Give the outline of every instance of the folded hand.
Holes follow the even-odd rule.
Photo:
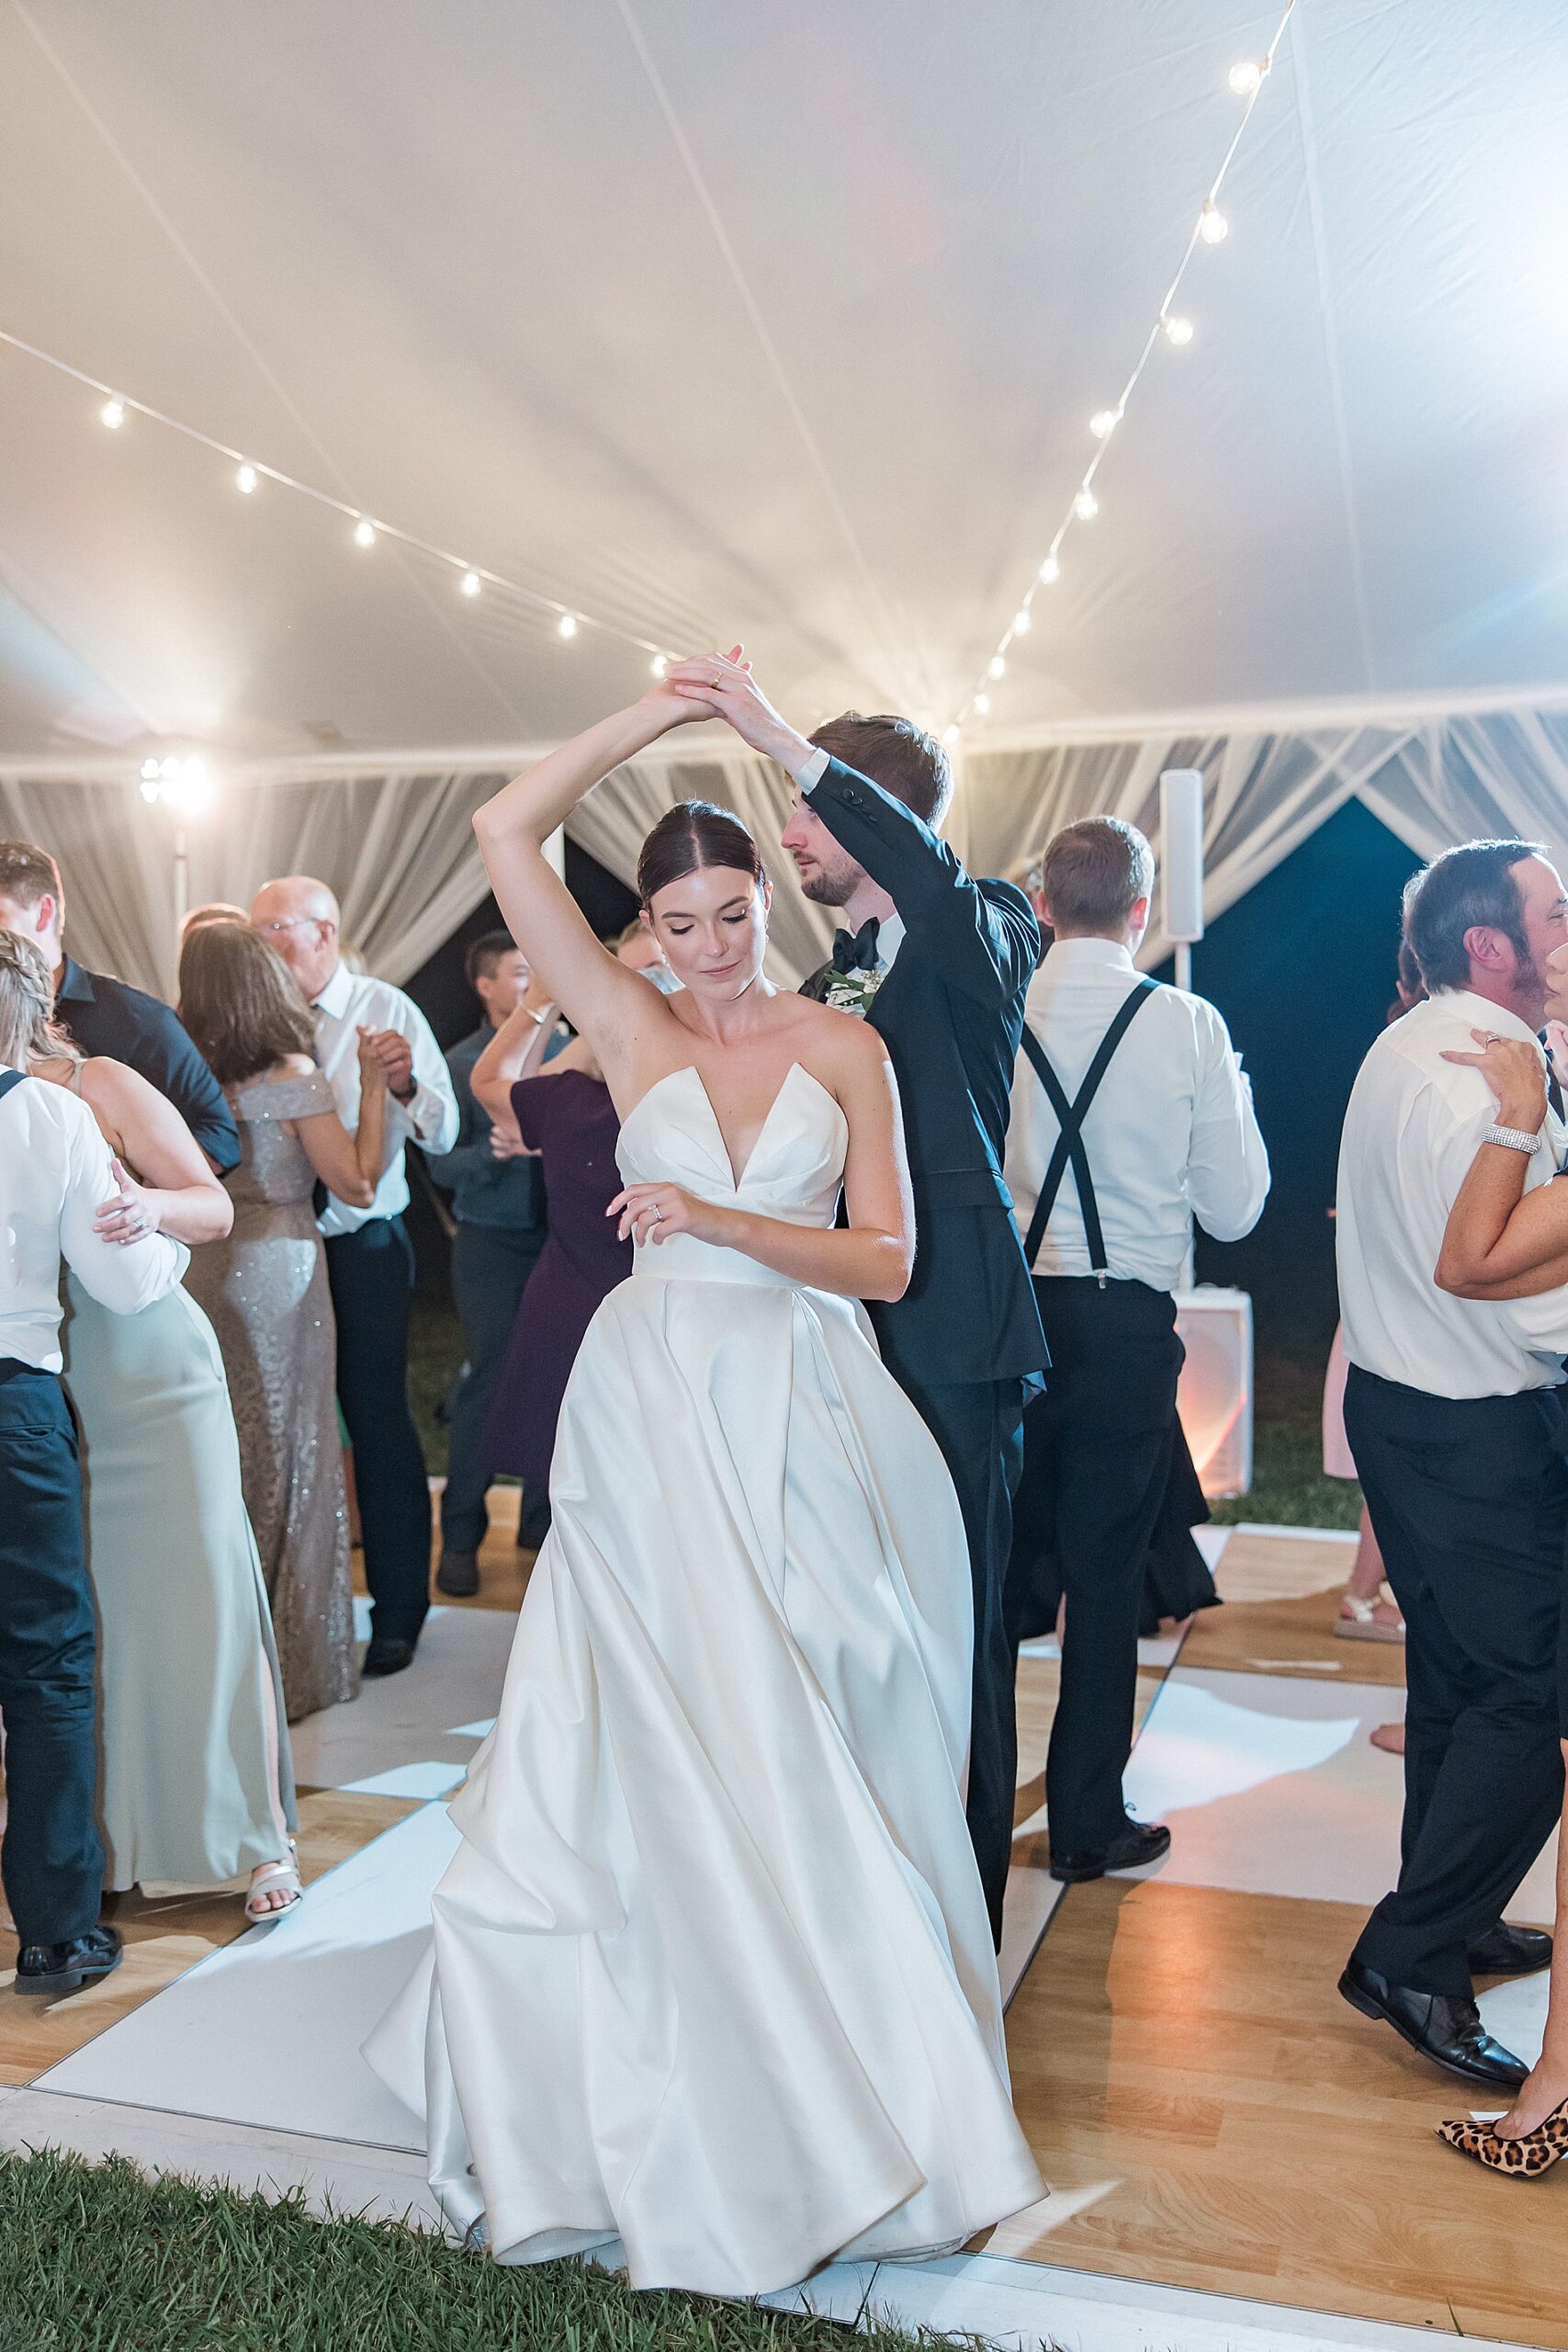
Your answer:
[[[119,1246],[131,1246],[159,1230],[160,1219],[158,1206],[152,1193],[130,1177],[117,1157],[111,1163],[118,1193],[99,1206],[94,1219],[95,1231],[100,1239]]]
[[[1445,1048],[1441,1057],[1450,1062],[1481,1069],[1499,1103],[1499,1124],[1536,1135],[1544,1123],[1547,1104],[1545,1067],[1540,1051],[1533,1041],[1504,1038],[1478,1027],[1471,1032],[1479,1050],[1472,1052]]]

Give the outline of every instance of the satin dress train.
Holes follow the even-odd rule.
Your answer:
[[[433,2183],[448,2216],[511,2263],[596,2250],[638,2284],[739,2296],[788,2286],[832,2257],[872,2258],[958,2243],[1043,2193],[1010,2102],[997,1969],[963,1805],[972,1641],[970,1580],[958,1503],[934,1442],[878,1358],[864,1317],[852,1303],[795,1285],[740,1256],[682,1236],[645,1250],[592,1322],[564,1400],[550,1486],[554,1526],[527,1589],[498,1720],[451,1811],[464,1840],[434,1895],[433,1950],[366,2048],[370,2064],[424,2122]],[[659,1081],[624,1123],[618,1157],[627,1181],[674,1180],[698,1194],[801,1224],[832,1224],[848,1129],[833,1098],[798,1064],[785,1080],[739,1185],[701,1078],[689,1068]]]

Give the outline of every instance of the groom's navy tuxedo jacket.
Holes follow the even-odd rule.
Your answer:
[[[831,759],[807,800],[840,844],[892,899],[907,933],[866,1016],[886,1043],[900,1089],[917,1217],[917,1254],[910,1285],[900,1301],[869,1306],[885,1360],[900,1379],[920,1385],[1032,1378],[1048,1367],[1048,1352],[1002,1169],[1011,1088],[1022,1026],[1024,996],[1041,954],[1039,927],[1024,893],[1002,880],[974,880],[949,846],[908,808],[862,775]]]

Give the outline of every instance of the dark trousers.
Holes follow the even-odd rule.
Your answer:
[[[0,1362],[0,1716],[4,1717],[7,1818],[1,1862],[7,1904],[22,1945],[62,1943],[85,1933],[98,1918],[106,1860],[96,1824],[96,1625],[84,1550],[82,1493],[74,1429],[57,1376]]]
[[[330,1238],[325,1246],[337,1330],[337,1392],[354,1454],[367,1582],[373,1603],[373,1632],[383,1639],[417,1640],[428,1604],[432,1518],[426,1470],[407,1396],[408,1341],[414,1268],[412,1250],[401,1218],[374,1218],[352,1233]]]
[[[974,1677],[967,1820],[997,1944],[999,1949],[1003,1904],[1010,1859],[1017,1771],[1014,1657],[1008,1640],[1003,1611],[1003,1590],[1010,1542],[1012,1498],[1021,1463],[1024,1387],[1018,1378],[989,1383],[919,1384],[900,1374],[900,1382],[939,1444],[956,1488],[967,1539],[975,1607]]]
[[[1007,1606],[1011,1642],[1054,1633],[1058,1597],[1066,1598],[1059,1696],[1048,1752],[1046,1782],[1052,1849],[1056,1856],[1101,1853],[1127,1823],[1122,1781],[1131,1751],[1135,1716],[1138,1631],[1147,1550],[1168,1483],[1177,1421],[1177,1385],[1183,1357],[1172,1297],[1139,1282],[1036,1277],[1034,1286],[1053,1363],[1047,1391],[1025,1414],[1022,1476],[1016,1499]]]
[[[491,1227],[459,1222],[452,1245],[451,1275],[454,1297],[463,1331],[466,1363],[452,1392],[449,1408],[449,1467],[441,1509],[443,1545],[455,1552],[477,1553],[488,1530],[487,1496],[491,1468],[480,1447],[483,1430],[524,1289],[545,1241],[545,1229]]]
[[[1376,1906],[1354,1956],[1400,1986],[1456,1997],[1472,1992],[1467,1947],[1496,1923],[1560,1816],[1563,1782],[1554,1679],[1568,1520],[1568,1467],[1553,1444],[1561,1391],[1450,1401],[1387,1382],[1352,1366],[1346,1387],[1346,1428],[1391,1584],[1406,1622],[1405,1804],[1398,1888]]]

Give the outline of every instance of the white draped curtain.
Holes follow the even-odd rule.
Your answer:
[[[1524,710],[1182,734],[1166,730],[967,755],[948,829],[975,871],[997,873],[1040,851],[1060,825],[1089,813],[1119,813],[1157,836],[1158,777],[1166,767],[1198,767],[1205,776],[1206,917],[1213,921],[1349,798],[1358,797],[1420,857],[1467,838],[1513,835],[1568,847],[1568,711]],[[289,870],[317,874],[340,896],[345,933],[385,978],[406,981],[484,897],[489,887],[469,825],[472,812],[510,770],[492,754],[482,766],[381,766],[363,772],[236,782],[187,831],[188,899],[247,901],[261,880]],[[64,873],[71,944],[83,960],[165,994],[172,990],[175,930],[174,832],[167,810],[143,803],[134,784],[43,779],[0,768],[0,837],[28,839],[51,848]],[[568,828],[573,839],[629,886],[642,838],[659,814],[681,797],[709,797],[735,809],[754,833],[774,886],[769,968],[791,985],[823,960],[833,916],[805,900],[780,842],[791,789],[781,771],[742,751],[699,750],[679,759],[643,757],[620,769],[583,801]],[[1156,927],[1144,960],[1157,960],[1168,944]]]

